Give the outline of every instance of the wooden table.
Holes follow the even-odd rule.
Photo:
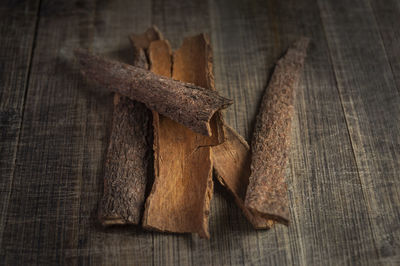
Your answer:
[[[75,265],[237,265],[241,264],[262,265],[373,265],[400,264],[400,2],[395,0],[293,0],[243,1],[239,0],[197,1],[128,0],[108,1],[82,0],[78,1],[24,0],[0,2],[0,229],[0,265]],[[176,49],[184,37],[205,31],[211,34],[217,90],[236,101],[226,113],[226,121],[249,140],[260,99],[274,64],[290,44],[302,34],[313,39],[303,76],[298,89],[291,155],[287,175],[289,191],[291,224],[287,227],[279,225],[268,231],[254,231],[223,187],[216,185],[210,222],[211,240],[202,240],[195,236],[147,232],[138,227],[102,229],[96,218],[97,205],[102,192],[103,167],[112,114],[112,95],[104,89],[90,85],[84,81],[71,61],[72,50],[80,46],[126,62],[132,62],[132,51],[127,36],[131,33],[143,31],[152,24],[157,25]]]

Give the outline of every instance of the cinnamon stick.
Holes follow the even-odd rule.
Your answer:
[[[225,130],[226,142],[220,145],[212,147],[212,160],[216,177],[221,184],[228,189],[234,197],[236,203],[240,208],[250,223],[257,229],[268,229],[273,225],[273,221],[263,217],[245,207],[244,202],[247,188],[249,183],[250,171],[251,155],[249,146],[245,140],[233,129],[225,124]]]
[[[150,109],[156,111],[197,132],[207,136],[211,136],[211,132],[210,121],[213,115],[219,110],[228,107],[233,101],[220,96],[217,92],[187,83],[174,80],[170,78],[164,77],[143,69],[114,61],[105,59],[82,50],[76,50],[75,55],[81,66],[81,71],[85,76],[101,85],[130,98],[144,103]]]
[[[295,90],[302,71],[309,41],[307,38],[301,38],[290,47],[285,56],[278,61],[268,86],[264,94],[255,127],[252,143],[251,174],[245,200],[245,205],[253,211],[267,218],[272,219],[287,224],[289,220],[289,216],[287,190],[287,186],[285,180],[285,168],[288,158],[288,151],[290,143],[291,121],[292,121]]]
[[[200,237],[209,238],[208,225],[208,219],[210,211],[210,203],[213,191],[211,154],[210,145],[217,145],[223,141],[223,131],[216,117],[212,126],[212,137],[206,137],[192,131],[180,124],[160,114],[153,112],[155,164],[155,181],[151,192],[146,202],[143,227],[161,231],[185,233],[197,233]],[[176,51],[174,55],[172,77],[177,79],[203,86],[209,89],[213,88],[212,66],[209,62],[212,58],[208,38],[202,34],[185,39],[180,49]],[[165,75],[170,75],[171,51],[167,41],[158,41],[151,44],[149,50],[149,55],[152,71]]]
[[[103,197],[100,203],[98,216],[103,225],[128,224],[138,224],[140,220],[145,198],[145,194],[148,172],[148,163],[150,159],[151,149],[147,139],[152,135],[151,124],[151,112],[141,103],[129,99],[116,93],[114,97],[114,103],[113,120],[108,150],[106,156]],[[146,68],[148,67],[147,59],[144,52],[146,48],[146,43],[160,38],[158,31],[154,28],[150,28],[145,33],[135,36],[132,40],[134,48],[134,64],[139,67]]]

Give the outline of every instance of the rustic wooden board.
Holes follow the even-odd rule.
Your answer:
[[[291,199],[292,215],[296,220],[297,227],[295,231],[289,231],[289,240],[298,239],[293,246],[300,252],[293,257],[297,263],[307,264],[319,264],[329,261],[346,264],[353,264],[357,262],[365,265],[369,259],[376,257],[371,232],[366,213],[366,207],[360,185],[353,153],[331,63],[328,47],[320,17],[317,3],[313,0],[300,2],[290,1],[284,4],[276,1],[269,6],[280,15],[274,18],[272,24],[277,25],[279,34],[274,37],[280,45],[293,41],[297,38],[296,33],[312,38],[303,78],[304,87],[298,89],[297,102],[297,119],[292,138],[292,151],[289,181],[289,195]],[[300,24],[297,19],[298,15],[303,18]]]
[[[112,94],[102,89],[87,85],[71,62],[73,49],[78,47],[91,49],[115,58],[121,58],[128,62],[133,60],[132,49],[128,39],[130,33],[143,31],[150,23],[150,7],[146,1],[131,3],[127,1],[104,2],[90,1],[42,1],[41,6],[39,27],[32,65],[23,123],[10,202],[7,213],[7,221],[4,231],[1,261],[6,265],[51,264],[86,264],[105,265],[116,264],[127,265],[132,262],[132,255],[136,255],[136,264],[152,261],[151,236],[134,227],[128,228],[104,230],[98,223],[96,215],[98,201],[101,196],[104,159],[112,115]]]
[[[370,0],[371,5],[373,10],[374,16],[377,22],[378,28],[385,48],[386,56],[390,64],[394,78],[396,82],[397,87],[400,93],[400,51],[399,47],[400,39],[400,29],[399,25],[400,9],[400,2],[395,0],[380,1],[376,0]]]
[[[282,4],[278,1],[270,1],[266,9],[259,12],[268,11],[267,35],[271,41],[265,40],[269,45],[266,50],[271,52],[269,61],[273,63],[290,43],[297,39],[300,35],[306,35],[312,39],[302,83],[298,91],[296,110],[298,114],[294,128],[290,174],[288,178],[292,223],[288,230],[282,229],[277,230],[273,239],[258,242],[261,249],[275,249],[277,244],[275,239],[282,240],[282,257],[274,257],[266,254],[262,256],[273,264],[293,263],[300,264],[319,264],[327,260],[351,263],[351,258],[346,254],[356,254],[360,251],[373,249],[373,242],[367,241],[370,236],[368,229],[364,229],[363,224],[354,225],[354,220],[362,220],[365,206],[359,199],[362,195],[358,182],[358,178],[344,118],[332,70],[324,34],[319,18],[319,11],[315,1],[286,1]],[[248,99],[240,101],[247,112],[255,112],[257,108],[243,102],[257,102],[261,97],[255,94],[253,88],[253,94],[247,91]],[[357,241],[362,247],[347,243],[347,237],[357,239],[359,234],[361,239]],[[352,213],[353,220],[349,220],[343,213]],[[230,51],[229,56],[239,56],[238,52]],[[227,63],[227,73],[232,70],[232,64]],[[242,72],[244,63],[237,71],[241,73],[247,73],[247,69]],[[243,90],[257,86],[241,85]],[[228,43],[233,41],[228,40],[221,49],[225,50]],[[341,183],[346,180],[346,186]],[[245,125],[238,125],[239,129]],[[258,62],[254,59],[256,67]],[[340,139],[341,145],[337,144]]]
[[[84,265],[267,265],[295,264],[308,265],[362,265],[397,264],[400,260],[399,142],[399,49],[397,44],[399,4],[395,1],[386,2],[359,0],[353,2],[313,0],[195,1],[127,0],[107,1],[85,0],[79,1],[41,0],[37,37],[34,30],[39,1],[3,1],[0,5],[1,20],[0,65],[0,112],[1,116],[0,173],[0,264],[11,265],[45,264]],[[213,49],[216,87],[222,95],[234,99],[236,103],[226,111],[226,122],[249,140],[260,100],[273,66],[289,45],[302,34],[313,39],[298,92],[292,138],[292,149],[287,176],[292,224],[288,227],[278,225],[268,231],[254,231],[223,186],[216,185],[210,216],[210,240],[202,240],[195,236],[148,232],[134,226],[104,229],[97,222],[97,205],[102,193],[103,168],[112,115],[112,94],[101,88],[88,85],[70,62],[74,47],[88,48],[109,57],[131,63],[133,58],[132,49],[127,37],[131,33],[143,31],[152,24],[158,25],[175,50],[185,37],[202,32],[210,33]],[[34,47],[29,71],[31,52]]]
[[[367,220],[363,220],[364,225],[368,223],[371,227],[377,255],[386,263],[395,263],[400,261],[400,176],[400,97],[394,78],[370,4],[366,1],[352,1],[353,8],[347,12],[343,12],[347,2],[343,1],[318,1],[331,56],[336,79],[355,157],[360,186],[363,194],[363,199],[367,205]],[[369,259],[369,264],[377,262]]]
[[[12,189],[13,178],[15,166],[17,146],[19,139],[20,130],[23,114],[25,97],[29,75],[29,70],[37,25],[38,15],[38,5],[39,1],[21,1],[17,4],[3,1],[0,4],[0,246],[2,245],[4,225],[8,218],[6,214]]]

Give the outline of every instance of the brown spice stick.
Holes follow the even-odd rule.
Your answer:
[[[116,93],[114,99],[113,120],[109,145],[106,157],[104,184],[104,193],[99,208],[99,219],[103,225],[126,224],[138,224],[140,221],[141,212],[143,208],[148,172],[148,164],[151,152],[147,139],[152,133],[150,111],[141,103],[129,99]],[[135,50],[134,64],[139,67],[147,68],[148,64],[144,52],[146,40],[149,42],[160,38],[155,28],[151,28],[144,33],[139,35],[135,35],[139,41],[132,37]]]
[[[255,213],[248,209],[244,204],[245,196],[249,181],[250,173],[251,154],[249,146],[245,140],[233,129],[229,126],[225,126],[225,130],[226,142],[220,145],[212,147],[212,158],[215,174],[220,183],[228,189],[234,197],[236,203],[242,210],[249,222],[257,229],[268,229],[272,226],[274,222]]]
[[[287,185],[285,181],[285,168],[288,158],[288,151],[290,143],[291,125],[293,110],[295,90],[302,71],[309,41],[307,38],[301,38],[290,47],[285,56],[278,61],[268,86],[262,100],[261,106],[258,114],[252,142],[251,174],[245,200],[245,205],[255,212],[265,217],[287,224],[289,220],[289,215],[287,191]]]
[[[96,82],[101,85],[130,98],[146,104],[149,109],[156,111],[182,124],[195,131],[204,135],[211,136],[211,132],[210,121],[213,115],[219,110],[228,107],[233,101],[220,96],[217,92],[199,87],[192,84],[178,81],[158,75],[146,70],[115,61],[105,59],[82,50],[76,50],[75,55],[81,66],[81,71],[87,78]]]
[[[212,137],[205,137],[192,131],[180,124],[166,117],[153,112],[153,118],[155,138],[154,144],[155,158],[155,181],[150,195],[147,199],[143,223],[144,227],[163,231],[184,233],[188,232],[197,233],[200,237],[209,238],[208,225],[208,217],[213,188],[212,177],[212,162],[210,156],[210,145],[218,145],[223,137],[218,125],[212,126],[213,132]],[[209,88],[213,88],[212,67],[209,63],[211,51],[207,37],[203,34],[185,39],[181,47],[174,55],[173,78],[179,79]],[[158,41],[150,44],[149,55],[151,63],[151,70],[168,76],[170,68],[166,63],[170,57],[170,49],[167,42]]]

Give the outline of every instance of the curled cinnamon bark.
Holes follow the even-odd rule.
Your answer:
[[[233,102],[221,96],[215,91],[196,86],[192,84],[174,80],[171,78],[161,76],[140,68],[114,61],[105,59],[82,50],[76,50],[74,54],[81,66],[81,72],[89,79],[112,90],[130,98],[146,104],[148,108],[168,117],[179,123],[184,125],[196,132],[208,136],[212,135],[210,121],[213,115],[219,110],[227,107]]]
[[[245,205],[253,211],[267,218],[275,220],[282,223],[287,224],[289,220],[289,215],[287,191],[287,186],[285,180],[285,168],[288,158],[288,151],[290,143],[291,124],[293,113],[293,109],[295,90],[302,71],[309,41],[307,38],[301,38],[290,47],[284,57],[278,61],[268,86],[264,94],[257,119],[251,146],[252,151],[251,166],[251,174],[245,200]]]
[[[113,119],[108,149],[106,157],[103,196],[99,208],[99,219],[104,226],[119,224],[138,224],[140,220],[145,198],[145,192],[148,174],[148,166],[151,155],[151,146],[148,141],[152,134],[151,125],[151,112],[141,103],[129,99],[116,93],[114,97],[114,104]],[[159,39],[160,35],[155,28],[150,28],[145,33],[135,36],[132,40],[134,51],[134,64],[139,67],[146,68],[148,67],[147,59],[144,52],[146,48],[146,43]]]

